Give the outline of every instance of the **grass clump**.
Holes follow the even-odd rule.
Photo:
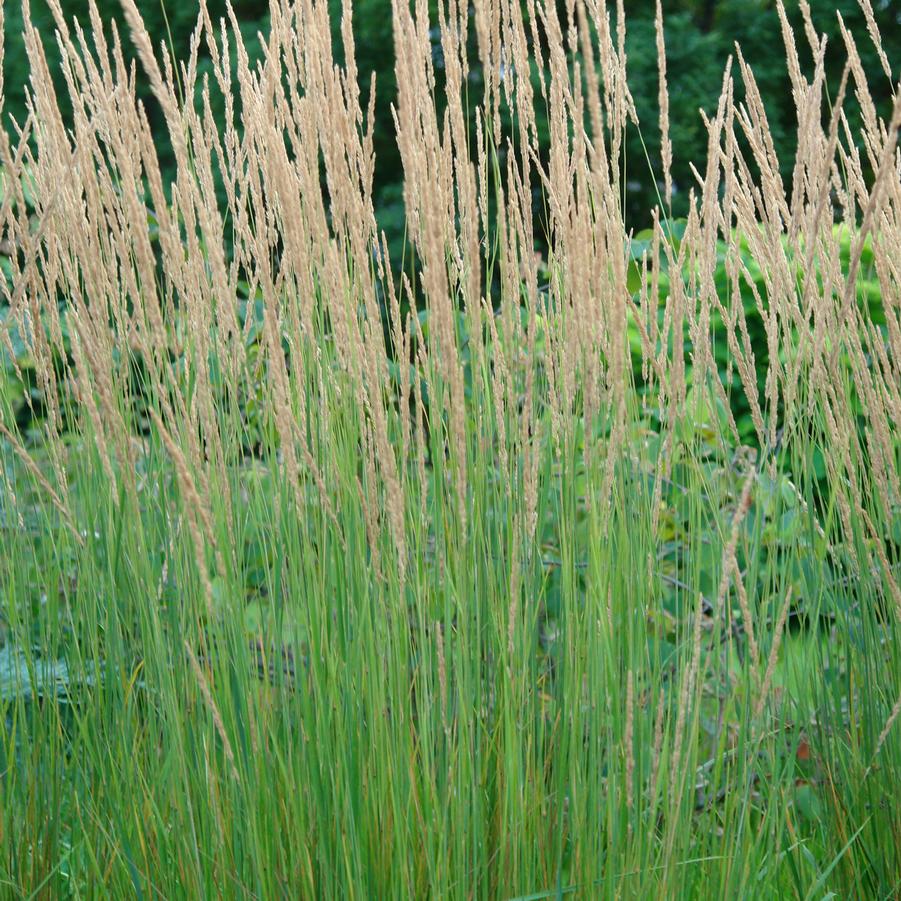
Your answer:
[[[189,60],[159,62],[133,0],[123,0],[132,41],[164,113],[178,176],[164,185],[152,134],[117,33],[71,27],[55,9],[72,120],[64,121],[37,32],[25,26],[31,71],[29,120],[1,135],[4,388],[0,395],[2,646],[0,650],[0,881],[11,896],[320,897],[893,897],[901,885],[899,689],[901,685],[899,443],[900,91],[887,121],[872,108],[853,36],[846,34],[846,75],[827,104],[822,44],[811,26],[812,77],[805,76],[791,32],[784,39],[800,126],[794,180],[784,186],[751,69],[742,57],[726,73],[687,220],[676,224],[659,210],[647,235],[633,237],[621,214],[623,134],[635,117],[627,83],[622,12],[578,0],[562,22],[553,3],[440,5],[440,73],[425,6],[394,2],[397,140],[404,167],[410,264],[397,274],[373,211],[371,110],[361,109],[348,11],[340,66],[334,63],[327,3],[274,1],[263,62],[251,69],[237,24],[200,18]],[[853,89],[865,113],[862,135],[848,129],[841,105]],[[475,98],[466,41],[474,29],[483,81]],[[213,60],[213,79],[195,77],[201,41]],[[537,116],[548,119],[550,151],[538,153]],[[224,132],[209,112],[215,99],[228,109]]]

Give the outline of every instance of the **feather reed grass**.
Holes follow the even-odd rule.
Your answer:
[[[14,249],[1,300],[4,371],[16,385],[31,364],[48,412],[35,429],[21,428],[19,393],[0,391],[0,618],[0,881],[10,896],[313,897],[764,897],[827,891],[846,897],[891,897],[899,890],[901,747],[891,736],[898,716],[901,361],[901,89],[888,112],[875,109],[852,34],[842,27],[848,64],[837,94],[824,75],[825,46],[804,3],[812,67],[803,64],[783,11],[786,64],[798,116],[798,150],[788,185],[750,62],[738,50],[725,75],[684,224],[658,209],[643,243],[623,217],[624,133],[638,124],[626,74],[624,3],[486,0],[429,4],[391,0],[398,93],[393,97],[411,267],[398,279],[373,203],[373,108],[362,104],[348,2],[335,48],[327,2],[275,0],[261,58],[252,62],[234,14],[217,25],[202,6],[187,60],[158,56],[134,0],[122,0],[132,47],[165,117],[163,133],[152,133],[124,36],[103,28],[93,0],[84,32],[52,1],[66,104],[24,3],[30,118],[0,137],[0,243]],[[672,191],[664,20],[657,4],[663,192],[668,209]],[[736,408],[749,409],[753,449],[741,448]],[[861,133],[853,134],[844,107],[852,91],[863,112]],[[166,182],[158,158],[165,143],[177,165]],[[546,244],[540,245],[534,197],[541,197]],[[880,47],[870,4],[863,3],[870,40]]]

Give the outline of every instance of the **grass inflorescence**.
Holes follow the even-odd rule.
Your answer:
[[[798,151],[791,184],[784,184],[751,64],[739,52],[726,71],[686,220],[673,221],[664,23],[659,5],[660,123],[637,123],[626,74],[623,3],[557,3],[449,0],[432,23],[425,3],[392,2],[398,92],[394,111],[408,225],[405,260],[392,260],[374,208],[372,109],[360,95],[348,5],[337,54],[326,0],[274,0],[262,61],[251,63],[236,20],[212,23],[203,8],[188,59],[157,55],[133,0],[122,0],[134,48],[165,118],[165,134],[153,134],[118,33],[105,31],[91,2],[84,32],[53,1],[69,113],[64,114],[37,32],[25,24],[31,71],[28,120],[0,133],[2,280],[0,442],[0,887],[11,897],[447,898],[897,896],[901,881],[901,505],[897,427],[901,417],[901,89],[887,118],[874,109],[855,43],[880,36],[844,34],[848,64],[840,85],[826,85],[823,43],[810,22],[802,51],[785,21],[786,61],[798,114]],[[661,205],[641,235],[623,221],[623,134],[636,126],[664,130]],[[175,181],[164,184],[157,161],[161,141],[178,161]],[[852,93],[862,108],[863,133],[852,133],[842,106]],[[212,77],[197,77],[200,48],[212,59]]]

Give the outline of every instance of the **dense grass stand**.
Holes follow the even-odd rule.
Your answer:
[[[262,60],[251,64],[237,22],[200,20],[188,59],[157,55],[133,0],[123,0],[131,43],[103,29],[95,9],[78,28],[55,10],[66,105],[56,93],[40,36],[26,21],[31,115],[0,133],[0,289],[0,892],[4,897],[321,898],[890,898],[901,892],[901,556],[901,317],[901,89],[887,113],[872,104],[856,41],[879,43],[878,31],[844,36],[845,77],[827,85],[816,23],[783,38],[799,129],[793,178],[785,183],[749,62],[736,50],[716,109],[707,110],[708,158],[697,162],[687,218],[672,219],[665,25],[658,13],[660,122],[637,122],[627,80],[622,3],[477,0],[473,5],[392,2],[398,151],[403,162],[407,236],[403,259],[392,258],[374,212],[372,111],[360,99],[348,8],[335,57],[326,0],[274,1]],[[623,217],[624,134],[662,129],[661,199],[650,229],[635,235]],[[152,134],[124,47],[133,48],[165,117],[166,133]],[[163,148],[177,159],[175,181],[165,183],[157,161]],[[842,110],[852,94],[862,109],[862,130],[852,129]],[[212,77],[197,77],[200,48],[212,59]],[[878,80],[896,78],[882,49]]]

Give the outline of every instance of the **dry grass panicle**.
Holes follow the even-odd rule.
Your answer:
[[[78,725],[102,744],[72,784],[86,851],[74,840],[66,854],[120,889],[137,867],[173,891],[164,859],[200,896],[240,878],[264,892],[380,896],[454,895],[471,878],[485,897],[586,883],[620,895],[627,873],[647,894],[785,892],[837,872],[859,893],[879,864],[848,841],[865,819],[885,830],[891,814],[876,809],[815,833],[798,814],[797,785],[762,771],[782,753],[774,732],[757,729],[768,700],[787,685],[792,604],[829,624],[851,700],[833,717],[825,679],[796,685],[798,714],[820,723],[836,797],[892,775],[896,680],[898,588],[901,385],[901,89],[886,116],[875,105],[854,36],[840,23],[847,65],[836,93],[807,3],[801,3],[811,67],[778,3],[798,130],[796,158],[782,160],[752,66],[738,48],[705,124],[708,158],[696,161],[684,224],[668,217],[674,191],[663,4],[656,5],[663,199],[642,252],[623,211],[625,133],[639,124],[627,81],[625,3],[600,0],[439,2],[436,32],[425,1],[391,0],[398,93],[393,102],[411,266],[399,277],[373,200],[375,89],[363,109],[349,2],[343,3],[337,52],[327,0],[274,0],[260,61],[252,61],[234,13],[217,26],[204,5],[183,66],[158,56],[134,0],[122,0],[133,46],[166,123],[157,134],[135,92],[135,70],[116,31],[105,36],[93,1],[86,34],[51,0],[66,98],[58,94],[40,36],[25,14],[30,114],[19,135],[0,134],[0,244],[15,248],[1,291],[0,351],[23,384],[27,357],[49,412],[41,435],[19,428],[12,402],[0,391],[1,503],[55,537],[42,544],[18,529],[0,573],[18,587],[17,559],[83,579],[52,642],[124,676],[97,704],[122,703],[122,745],[109,732],[113,707],[89,709]],[[247,631],[298,647],[294,689],[245,680]],[[158,665],[182,645],[212,724],[186,724],[182,675]],[[149,813],[122,819],[131,844],[109,840],[106,796],[115,782]],[[214,829],[237,863],[226,872],[217,857],[171,844],[171,838]],[[715,811],[683,803],[710,771],[730,800]],[[869,0],[860,1],[883,76],[892,77]],[[235,659],[196,658],[196,636],[215,635]],[[88,803],[84,790],[109,764],[121,768]],[[826,669],[823,646],[812,643],[804,676]],[[740,467],[742,435],[759,446],[756,466]],[[753,826],[762,857],[731,844]],[[31,821],[27,857],[52,841]],[[808,844],[838,863],[811,871]],[[859,104],[863,133],[853,134],[845,106]],[[159,161],[164,143],[176,160],[169,183]],[[848,610],[825,609],[845,585]]]

